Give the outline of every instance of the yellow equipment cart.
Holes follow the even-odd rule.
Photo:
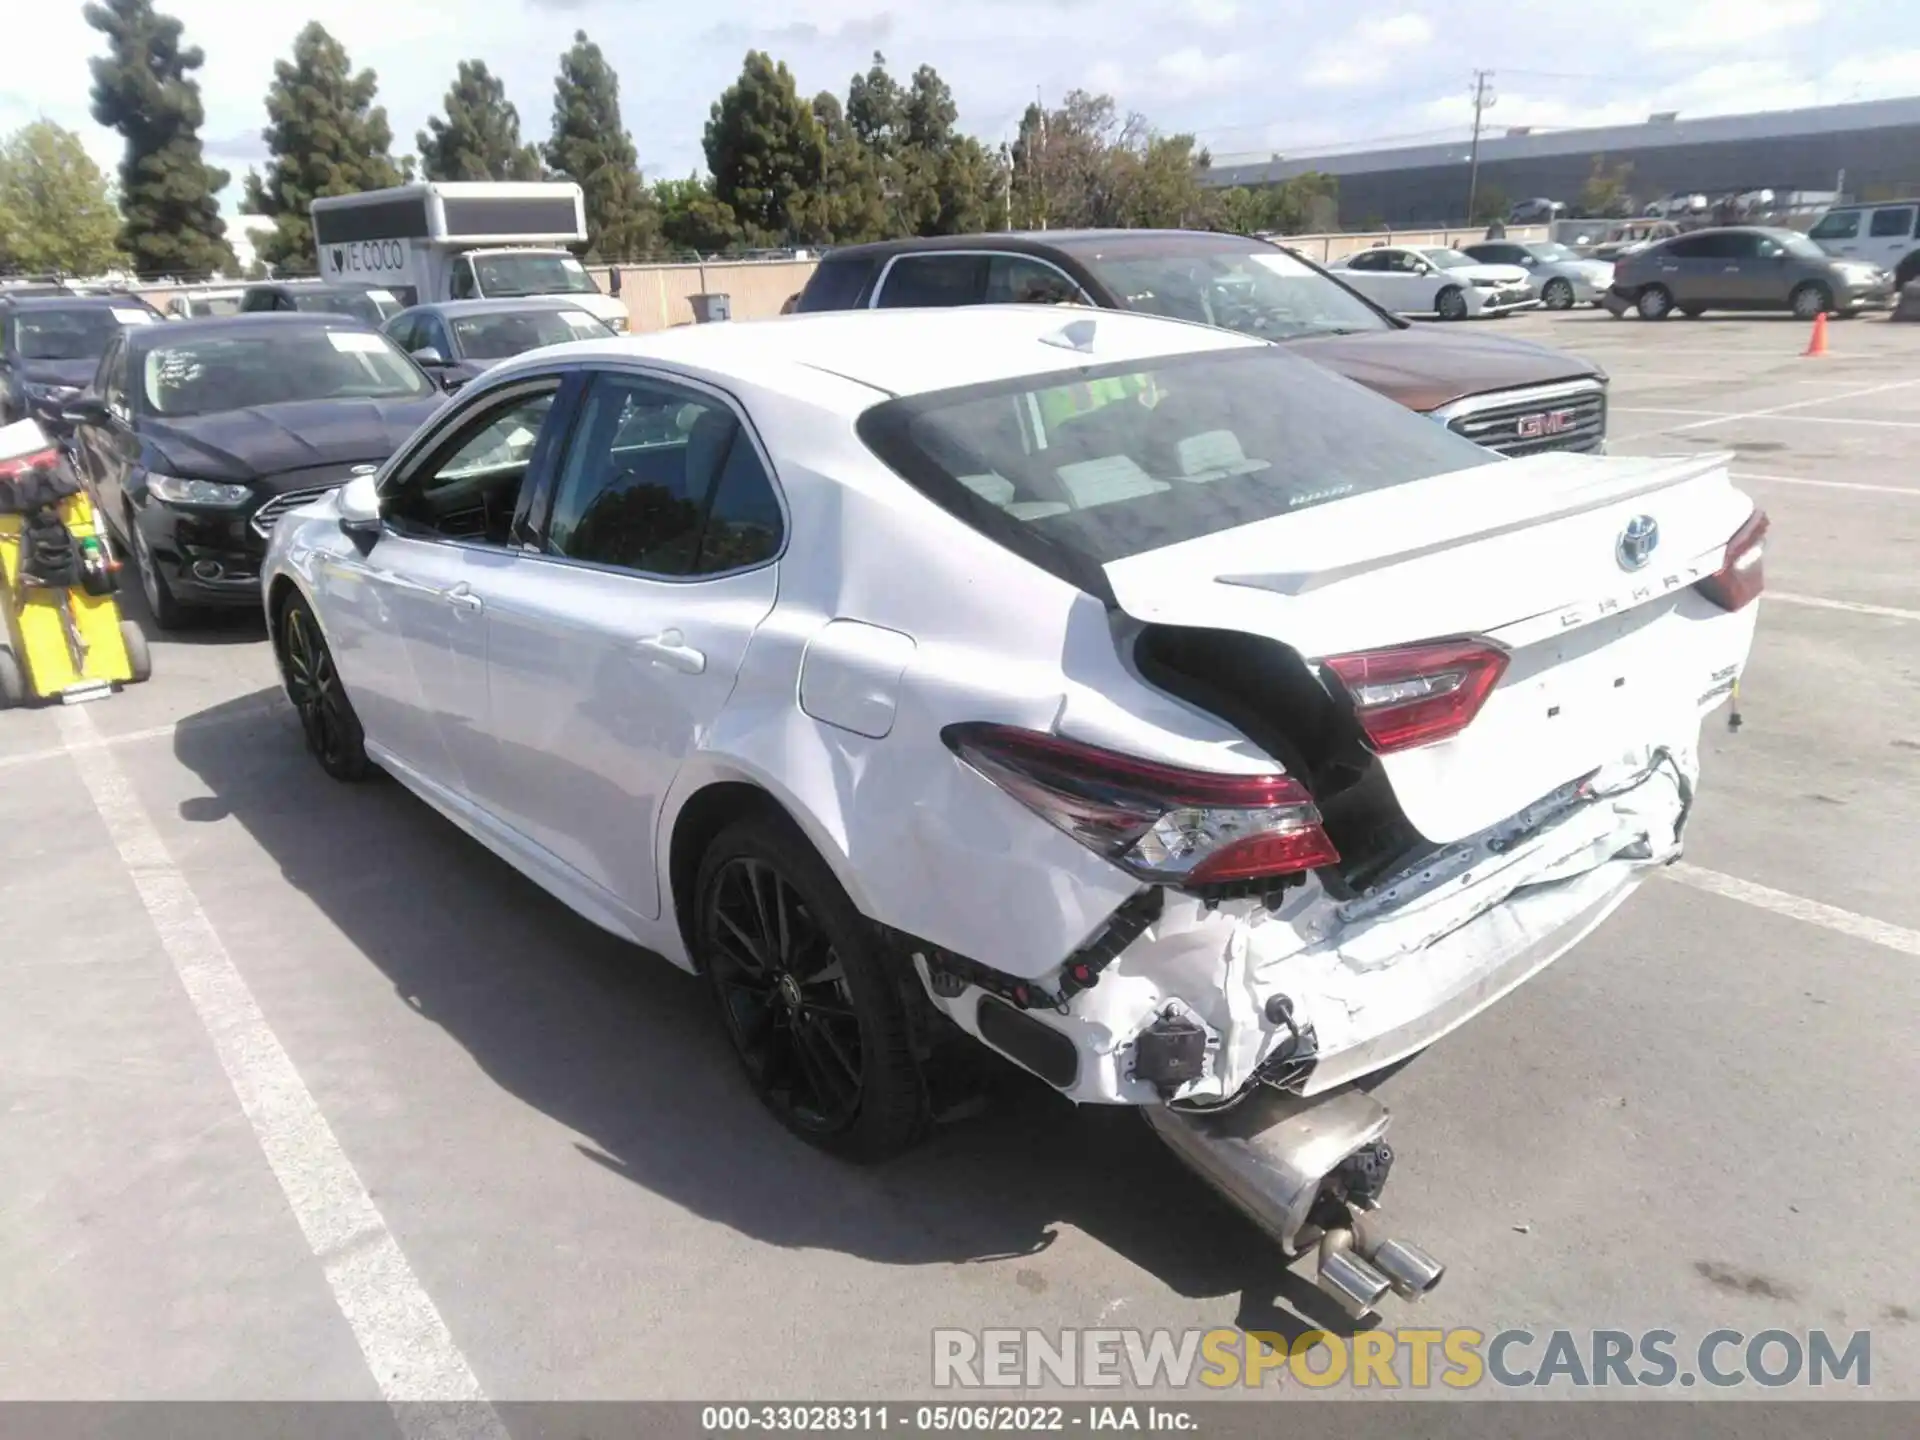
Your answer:
[[[30,539],[30,516],[18,513],[0,513],[0,709],[38,699],[72,703],[108,695],[120,684],[146,680],[151,670],[145,635],[131,622],[122,619],[114,597],[117,567],[85,490],[63,496],[46,507],[63,522],[77,556],[76,569],[85,571],[83,583],[53,586],[37,579],[32,565],[23,563],[23,545]],[[47,460],[43,453],[0,462],[0,486],[10,483],[27,467]]]

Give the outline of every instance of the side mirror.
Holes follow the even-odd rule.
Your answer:
[[[426,346],[411,352],[411,357],[424,368],[441,368],[447,365],[447,359],[436,347]]]
[[[82,395],[67,402],[61,409],[61,419],[70,425],[85,424],[105,424],[110,416],[104,397],[97,395]]]
[[[354,476],[341,487],[337,500],[340,528],[348,534],[372,535],[379,532],[381,525],[380,499],[374,474]]]

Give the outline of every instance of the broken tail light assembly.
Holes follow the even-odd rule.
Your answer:
[[[1757,598],[1764,590],[1763,558],[1769,520],[1764,511],[1756,509],[1728,542],[1720,569],[1696,585],[1700,591],[1727,611],[1738,611]]]
[[[1338,862],[1338,853],[1322,826],[1322,817],[1307,789],[1295,778],[1280,773],[1238,774],[1183,769],[1027,729],[987,723],[949,725],[942,738],[962,761],[1059,830],[1143,881],[1193,889],[1275,880]]]
[[[1370,747],[1378,754],[1391,754],[1448,739],[1463,731],[1477,715],[1506,670],[1510,654],[1502,647],[1484,639],[1468,638],[1436,641],[1329,657],[1320,662],[1343,686]]]

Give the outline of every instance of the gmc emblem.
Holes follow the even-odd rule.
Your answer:
[[[1575,422],[1573,412],[1565,410],[1558,410],[1521,417],[1516,424],[1516,436],[1522,439],[1535,439],[1559,434],[1571,428]]]

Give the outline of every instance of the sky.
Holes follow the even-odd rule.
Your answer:
[[[207,116],[202,134],[209,160],[235,175],[222,200],[232,213],[246,169],[265,160],[263,95],[299,28],[316,17],[345,44],[355,65],[375,69],[400,154],[439,105],[460,59],[481,58],[504,79],[529,139],[548,134],[557,61],[578,28],[599,43],[621,78],[623,114],[650,179],[705,170],[700,139],[710,106],[754,47],[788,63],[806,96],[828,88],[840,95],[877,48],[900,79],[929,62],[953,87],[963,127],[992,144],[1011,137],[1022,109],[1037,95],[1052,104],[1073,87],[1106,92],[1162,130],[1195,132],[1216,157],[1439,142],[1468,133],[1473,70],[1493,70],[1490,131],[1635,122],[1658,110],[1689,117],[1920,94],[1920,0],[1614,0],[1591,6],[1560,0],[1381,0],[1360,20],[1350,7],[1286,0],[713,0],[694,7],[641,0],[335,0],[313,9],[227,0],[160,0],[207,56],[199,75]],[[87,60],[104,42],[84,21],[79,0],[0,0],[8,63],[0,88],[0,133],[43,116],[79,132],[104,168],[118,164],[121,142],[89,117]]]

